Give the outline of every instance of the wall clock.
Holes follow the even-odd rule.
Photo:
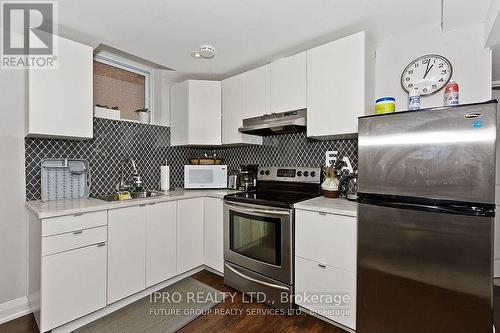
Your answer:
[[[404,90],[408,92],[414,89],[418,91],[421,96],[430,95],[435,93],[444,87],[450,79],[452,74],[452,66],[449,60],[442,56],[434,54],[427,54],[429,55],[424,55],[412,61],[403,71],[401,77],[401,84]]]

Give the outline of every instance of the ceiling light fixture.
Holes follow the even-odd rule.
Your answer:
[[[191,56],[197,59],[203,58],[204,59],[210,59],[214,57],[215,55],[215,50],[212,46],[208,45],[203,45],[197,50],[191,52]]]

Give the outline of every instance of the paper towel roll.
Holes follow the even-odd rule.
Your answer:
[[[170,173],[169,168],[169,166],[161,166],[161,172],[160,189],[166,191],[167,191],[170,189],[169,178]]]

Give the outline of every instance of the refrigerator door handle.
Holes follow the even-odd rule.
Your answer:
[[[376,205],[396,208],[403,209],[411,209],[425,211],[454,214],[476,216],[487,216],[492,217],[495,215],[494,210],[485,208],[477,206],[459,206],[455,205],[443,206],[429,205],[412,203],[394,202],[390,201],[366,200],[359,200],[363,203]]]

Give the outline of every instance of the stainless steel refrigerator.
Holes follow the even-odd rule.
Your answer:
[[[495,202],[496,100],[490,102],[363,117],[359,118],[359,177],[357,296],[357,333],[491,332],[493,321],[492,293],[493,289],[493,241]]]

